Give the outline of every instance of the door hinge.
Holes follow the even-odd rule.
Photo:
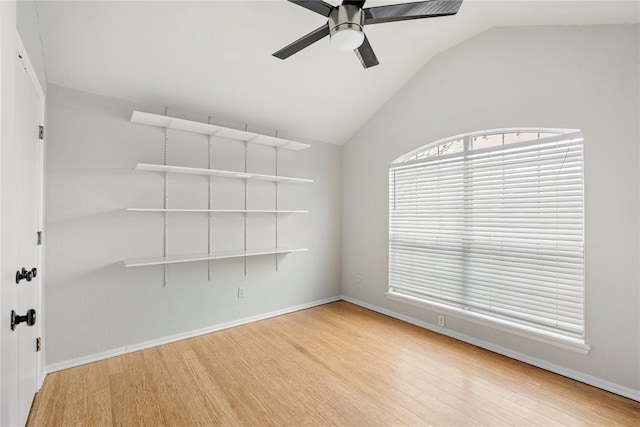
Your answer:
[[[37,245],[42,245],[42,231],[38,231],[37,234]]]
[[[39,139],[42,140],[44,139],[44,126],[40,125],[39,128]]]
[[[39,338],[36,338],[36,352],[42,351],[41,350],[41,337],[37,337]]]

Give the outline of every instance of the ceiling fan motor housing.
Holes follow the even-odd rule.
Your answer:
[[[345,37],[348,33],[352,35],[356,32],[361,44],[364,39],[364,34],[363,30],[364,24],[364,13],[358,6],[346,4],[333,9],[329,15],[329,20],[330,36],[333,42],[337,41],[344,35]],[[347,43],[343,49],[349,50],[355,48]],[[341,35],[340,33],[344,31]]]

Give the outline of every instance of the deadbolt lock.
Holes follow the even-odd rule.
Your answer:
[[[27,280],[27,282],[29,282],[34,278],[37,276],[37,268],[33,268],[30,270],[26,270],[23,266],[22,270],[17,271],[16,274],[16,284],[18,284],[23,280]]]

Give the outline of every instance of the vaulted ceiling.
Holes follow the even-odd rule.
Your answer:
[[[37,4],[48,78],[50,83],[102,95],[125,99],[152,106],[167,106],[279,131],[284,136],[341,144],[347,141],[404,83],[436,54],[493,27],[507,26],[606,24],[639,23],[640,7],[638,1],[499,1],[465,0],[457,16],[367,26],[365,31],[380,61],[379,66],[364,70],[353,53],[334,50],[326,38],[284,61],[271,57],[272,53],[321,25],[327,19],[286,1],[235,1],[197,2],[44,1]],[[398,3],[403,1],[369,1],[366,6]]]

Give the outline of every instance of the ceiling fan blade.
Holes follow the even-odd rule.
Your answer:
[[[353,5],[358,7],[361,8],[363,7],[366,0],[344,0],[342,3],[342,5]]]
[[[316,42],[321,39],[329,35],[330,32],[328,24],[324,24],[324,25],[304,36],[278,51],[272,54],[276,57],[280,59],[285,59]]]
[[[287,0],[290,2],[298,5],[326,17],[328,17],[330,13],[333,8],[333,6],[321,0]]]
[[[365,69],[375,66],[379,64],[379,62],[366,36],[361,46],[354,51]]]
[[[364,9],[365,19],[365,25],[416,19],[454,15],[458,12],[463,0],[430,0],[418,2],[398,4],[375,7]]]

